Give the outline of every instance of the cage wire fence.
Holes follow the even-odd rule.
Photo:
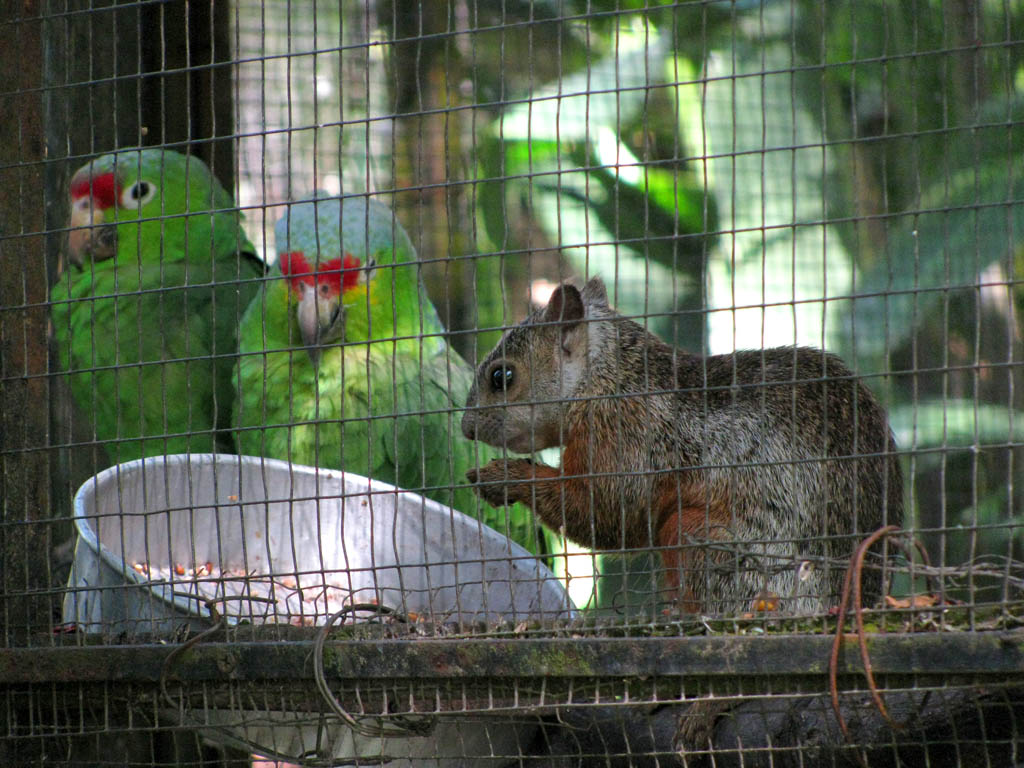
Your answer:
[[[585,2],[239,0],[235,2],[28,0],[0,9],[0,178],[0,351],[3,640],[0,650],[0,763],[13,766],[524,765],[585,766],[1022,766],[1021,539],[1021,237],[1024,227],[1024,4],[1010,0]]]

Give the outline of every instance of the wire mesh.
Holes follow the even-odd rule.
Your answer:
[[[0,762],[6,765],[368,765],[1017,766],[1021,758],[1021,609],[1018,261],[1024,212],[1021,88],[1024,83],[1024,7],[1019,2],[742,0],[670,3],[287,0],[91,2],[29,0],[0,9],[0,259],[0,563]]]

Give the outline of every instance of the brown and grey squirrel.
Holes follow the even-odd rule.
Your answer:
[[[775,593],[786,611],[804,613],[825,611],[838,601],[847,561],[862,535],[902,519],[902,477],[884,409],[838,357],[814,348],[786,347],[701,357],[671,347],[610,307],[603,282],[595,277],[581,289],[561,284],[547,305],[510,330],[478,368],[461,425],[465,436],[523,454],[563,445],[561,468],[521,458],[498,459],[467,475],[485,501],[497,506],[518,501],[530,506],[544,523],[585,547],[624,551],[655,547],[661,552],[668,582],[682,611],[713,613],[746,611],[757,594]],[[862,589],[866,602],[880,597],[882,574],[866,569]]]

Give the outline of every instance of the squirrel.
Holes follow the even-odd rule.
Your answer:
[[[656,547],[661,554],[667,583],[681,611],[707,613],[746,612],[754,599],[797,613],[823,612],[839,601],[847,561],[863,534],[902,520],[903,480],[885,411],[839,357],[818,349],[794,346],[699,357],[674,348],[610,307],[603,281],[593,277],[581,291],[569,283],[558,286],[546,305],[509,330],[477,370],[461,425],[466,437],[522,454],[562,445],[560,468],[521,458],[497,459],[466,474],[483,500],[495,506],[522,501],[545,523],[585,547],[623,551]],[[867,569],[861,588],[865,601],[881,598],[882,577],[878,569]]]

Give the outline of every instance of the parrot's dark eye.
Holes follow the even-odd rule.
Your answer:
[[[496,392],[507,391],[513,384],[515,376],[513,367],[505,364],[498,364],[491,370],[490,379],[492,390]]]
[[[152,200],[156,193],[156,186],[145,180],[140,180],[125,188],[121,194],[121,207],[130,209],[140,207],[145,205]]]

